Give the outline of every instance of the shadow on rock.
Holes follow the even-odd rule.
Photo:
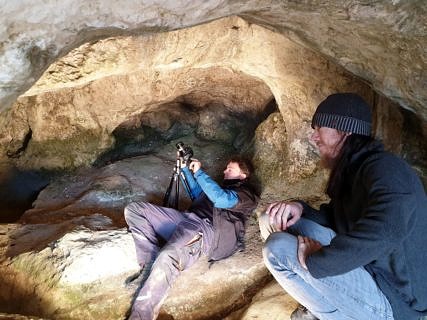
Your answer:
[[[51,301],[53,301],[53,297],[49,292],[49,288],[41,284],[37,284],[29,277],[22,273],[12,269],[7,266],[0,266],[0,309],[3,313],[10,314],[18,314],[24,316],[34,316],[46,319],[54,319],[55,309]],[[2,320],[4,315],[0,315]]]
[[[49,180],[46,174],[34,171],[23,171],[19,170],[15,167],[8,164],[0,164],[0,207],[2,208],[2,212],[0,216],[0,223],[7,223],[17,221],[24,212],[31,207],[33,202],[41,190],[48,184]]]

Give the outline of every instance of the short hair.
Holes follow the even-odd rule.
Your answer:
[[[228,164],[231,162],[236,163],[238,164],[240,169],[246,176],[248,178],[250,177],[254,170],[254,168],[251,161],[250,160],[239,155],[232,155],[234,156],[230,157],[227,163]]]

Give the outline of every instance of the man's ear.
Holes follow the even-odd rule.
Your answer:
[[[246,174],[241,172],[240,177],[241,175],[241,180],[242,180],[246,179],[247,175]]]

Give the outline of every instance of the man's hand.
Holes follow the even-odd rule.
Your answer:
[[[300,203],[296,202],[291,202],[281,201],[270,204],[265,213],[270,216],[270,223],[275,231],[285,231],[289,227],[296,223],[301,217],[303,209],[303,207]]]
[[[304,269],[308,270],[306,263],[306,260],[308,256],[322,248],[322,245],[317,241],[307,237],[299,236],[298,237],[298,243],[297,254],[299,262]]]
[[[181,154],[178,150],[177,153],[177,159],[181,160],[179,161],[180,167],[181,169],[186,167],[187,166],[186,161],[185,162],[182,156],[181,158]]]
[[[190,162],[189,169],[194,173],[196,173],[201,167],[201,162],[196,159],[192,159],[191,164]]]

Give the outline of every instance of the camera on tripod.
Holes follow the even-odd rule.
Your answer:
[[[178,205],[180,186],[180,180],[183,185],[186,192],[193,201],[194,199],[190,191],[189,185],[184,173],[182,172],[181,168],[181,164],[185,164],[187,166],[191,163],[193,155],[193,151],[191,147],[187,146],[182,142],[178,142],[176,145],[178,152],[176,162],[171,179],[163,200],[163,206],[178,209]]]
[[[183,162],[187,165],[192,161],[191,157],[192,158],[194,154],[192,148],[188,146],[184,145],[184,143],[182,142],[178,142],[176,145],[176,147],[179,153],[179,157],[182,158]]]

